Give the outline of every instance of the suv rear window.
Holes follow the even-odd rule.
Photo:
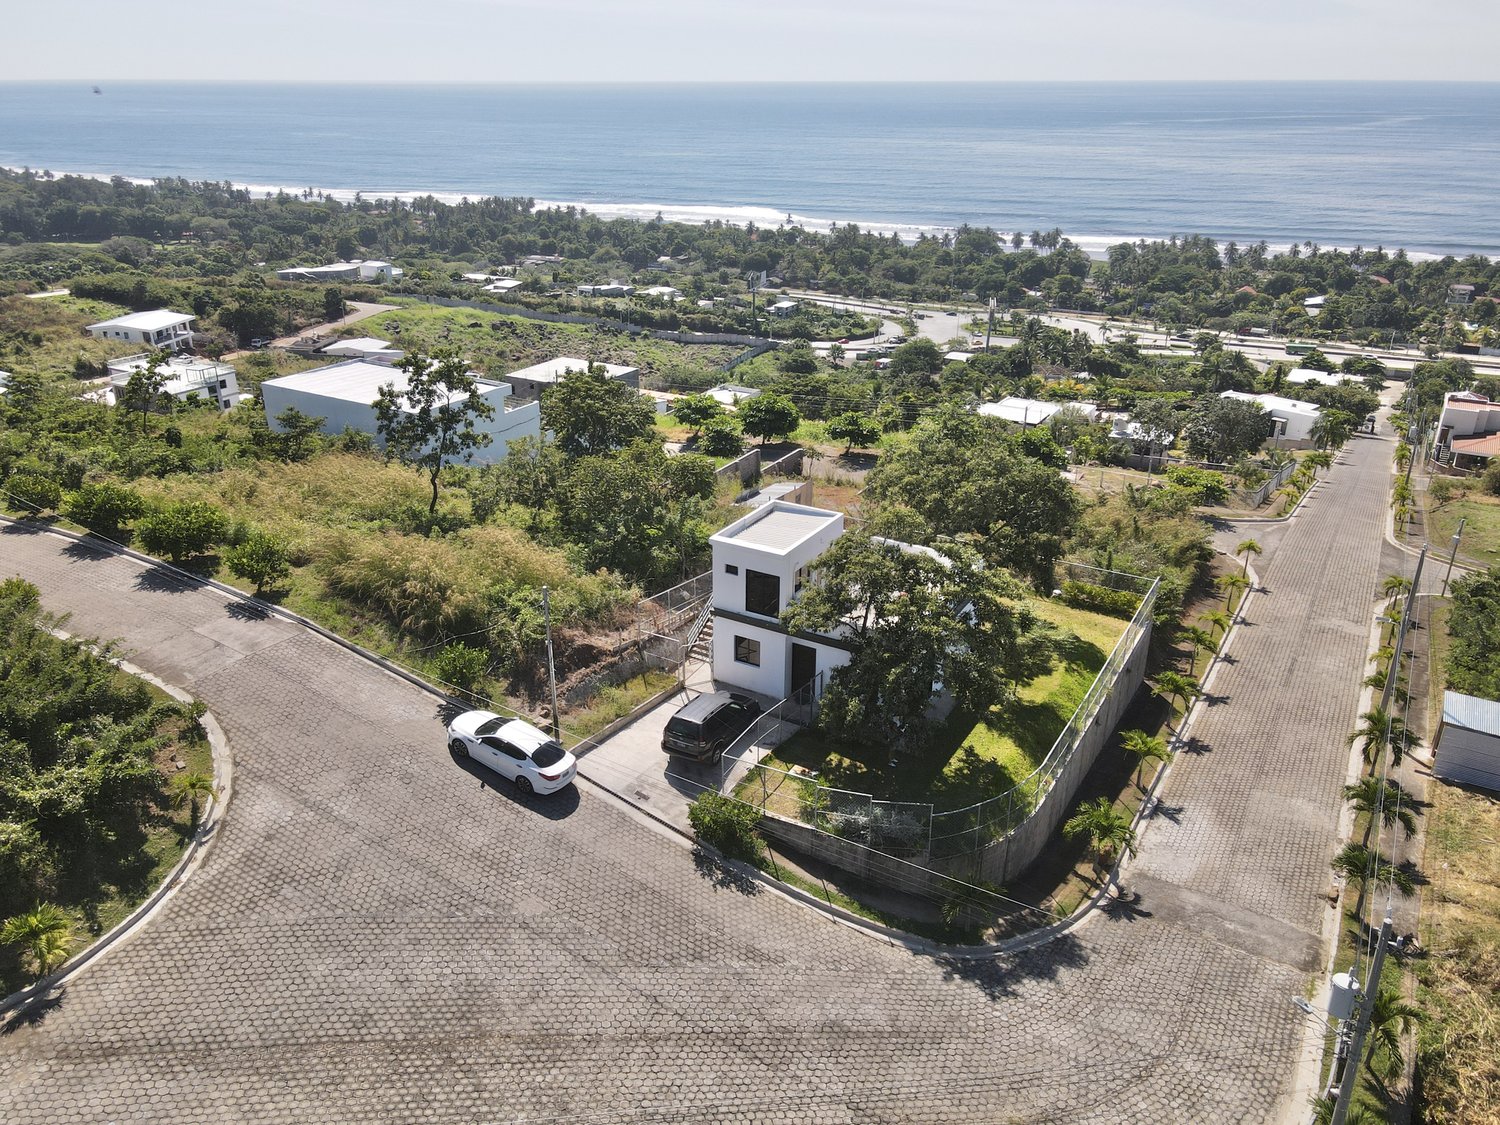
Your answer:
[[[696,736],[700,730],[700,724],[692,720],[683,718],[679,716],[675,716],[669,720],[665,729],[670,733],[687,736]]]

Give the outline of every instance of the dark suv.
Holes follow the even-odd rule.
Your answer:
[[[759,705],[750,697],[736,693],[716,692],[701,695],[686,704],[667,723],[662,740],[662,751],[704,762],[718,761],[729,746],[754,723],[761,713]]]

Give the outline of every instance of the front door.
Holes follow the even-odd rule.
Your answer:
[[[790,695],[795,698],[801,690],[809,685],[815,679],[817,664],[816,649],[811,646],[792,642]]]

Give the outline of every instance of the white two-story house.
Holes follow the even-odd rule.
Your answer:
[[[235,369],[230,365],[190,356],[174,355],[159,363],[158,370],[165,380],[160,393],[183,403],[198,400],[213,404],[222,410],[229,410],[240,398]],[[154,354],[139,354],[107,362],[107,368],[112,391],[116,400],[122,397],[132,376],[150,365]]]
[[[843,513],[777,500],[753,511],[711,537],[713,565],[713,619],[712,657],[713,677],[718,683],[778,699],[790,696],[814,683],[826,683],[827,675],[850,660],[850,645],[839,637],[790,632],[780,623],[780,614],[809,579],[814,562],[844,533]]]
[[[85,328],[94,338],[142,345],[150,348],[179,350],[191,347],[194,334],[192,327],[195,316],[160,309],[144,312],[134,313],[89,325]]]

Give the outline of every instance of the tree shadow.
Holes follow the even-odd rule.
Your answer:
[[[1073,933],[1064,933],[1053,939],[1030,949],[993,959],[970,960],[937,954],[931,958],[940,967],[944,980],[969,982],[992,1001],[1013,997],[1022,985],[1031,980],[1055,980],[1063,970],[1082,968],[1089,959],[1084,946]]]
[[[727,864],[701,847],[695,846],[692,853],[693,863],[699,875],[706,879],[716,889],[732,890],[748,897],[760,894],[764,888],[757,880]]]
[[[434,711],[434,718],[443,725],[445,729],[460,715],[472,709],[472,708],[458,701],[446,698],[438,703]]]
[[[0,524],[0,535],[38,535],[51,530],[53,521],[32,515],[21,515],[12,517],[16,521]]]
[[[1101,913],[1112,921],[1132,923],[1139,919],[1154,917],[1154,913],[1141,906],[1143,899],[1139,892],[1130,892],[1121,888],[1116,895],[1107,897],[1100,908]]]
[[[10,1035],[19,1030],[39,1024],[53,1012],[60,1008],[64,999],[65,987],[56,987],[39,995],[15,1010],[0,1026],[0,1036]]]
[[[1212,752],[1212,747],[1203,739],[1196,737],[1190,737],[1182,743],[1179,749],[1181,752],[1197,756],[1201,756]]]
[[[1182,816],[1185,811],[1185,805],[1170,805],[1163,802],[1157,801],[1151,807],[1147,815],[1147,819],[1161,818],[1175,824],[1180,824]]]
[[[1209,707],[1221,706],[1230,702],[1231,696],[1224,694],[1215,694],[1207,692],[1203,692],[1200,696],[1200,702]]]
[[[101,562],[113,557],[113,553],[104,547],[87,539],[78,541],[71,541],[63,550],[63,555],[71,561],[80,562]]]
[[[226,606],[226,615],[237,620],[254,621],[264,621],[271,615],[267,607],[251,599],[244,599],[229,602]]]
[[[136,589],[145,592],[177,594],[201,588],[204,584],[203,580],[194,576],[172,572],[160,567],[151,566],[141,571],[137,576],[134,583]]]

